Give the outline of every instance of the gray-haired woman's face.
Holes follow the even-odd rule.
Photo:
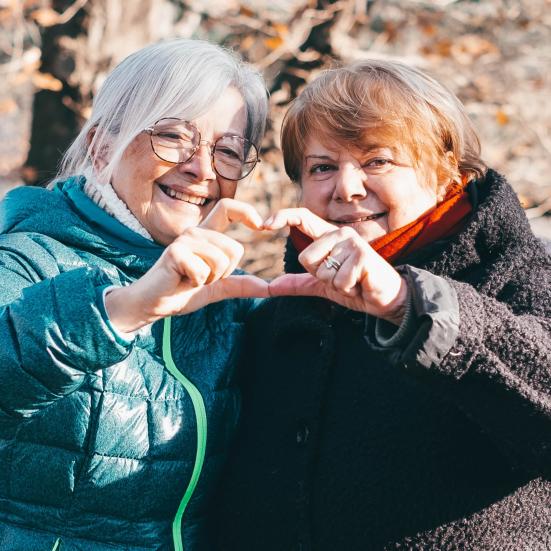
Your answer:
[[[203,144],[188,162],[176,165],[161,160],[152,150],[149,135],[144,132],[137,136],[126,150],[113,175],[112,185],[117,194],[126,204],[134,216],[158,243],[168,245],[187,228],[199,225],[213,208],[219,198],[234,197],[237,182],[220,178],[213,169],[209,145]],[[246,109],[244,99],[238,90],[230,86],[205,114],[192,121],[201,133],[202,140],[212,143],[224,134],[244,136],[246,125]]]

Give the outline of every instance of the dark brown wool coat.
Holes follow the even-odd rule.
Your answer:
[[[476,185],[476,211],[460,235],[408,260],[406,274],[413,286],[415,321],[413,331],[400,346],[382,348],[373,334],[373,320],[316,298],[290,297],[267,301],[251,321],[247,368],[243,372],[243,420],[233,457],[220,486],[212,531],[218,538],[215,549],[247,551],[420,549],[424,550],[545,551],[551,549],[551,259],[532,233],[511,187],[491,170],[484,181]],[[288,250],[287,269],[296,271],[296,252]]]

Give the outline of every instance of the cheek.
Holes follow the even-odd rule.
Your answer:
[[[307,182],[302,184],[300,194],[300,198],[299,202],[301,206],[307,208],[315,213],[322,215],[325,213],[330,203],[332,194],[332,186],[321,183],[315,183]]]
[[[378,197],[382,201],[391,209],[402,210],[406,210],[411,206],[416,204],[427,195],[427,191],[419,185],[415,176],[411,174],[405,174],[401,178],[393,178],[382,183],[376,192]]]
[[[220,198],[234,198],[238,187],[238,182],[230,181],[218,180],[218,184],[220,189]],[[244,181],[239,181],[242,182]]]

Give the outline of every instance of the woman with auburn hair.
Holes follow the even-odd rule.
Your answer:
[[[551,544],[551,259],[532,233],[517,198],[505,179],[482,163],[478,138],[458,98],[420,70],[398,62],[373,60],[325,72],[306,87],[290,107],[283,124],[282,141],[287,173],[301,188],[301,208],[280,211],[264,224],[269,229],[292,227],[285,255],[286,274],[270,284],[271,295],[292,295],[267,300],[249,321],[248,360],[243,370],[243,421],[217,501],[215,522],[222,550],[383,550],[387,549],[458,550],[550,550]]]

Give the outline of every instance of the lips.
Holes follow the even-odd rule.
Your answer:
[[[339,225],[344,225],[357,223],[379,219],[387,214],[387,212],[379,212],[381,213],[376,213],[369,215],[361,217],[356,215],[351,215],[343,216],[338,219],[331,219],[330,222]]]
[[[174,189],[165,185],[157,184],[163,193],[172,199],[192,204],[199,206],[204,206],[209,203],[211,199],[207,197],[197,195],[193,195],[180,191]]]

